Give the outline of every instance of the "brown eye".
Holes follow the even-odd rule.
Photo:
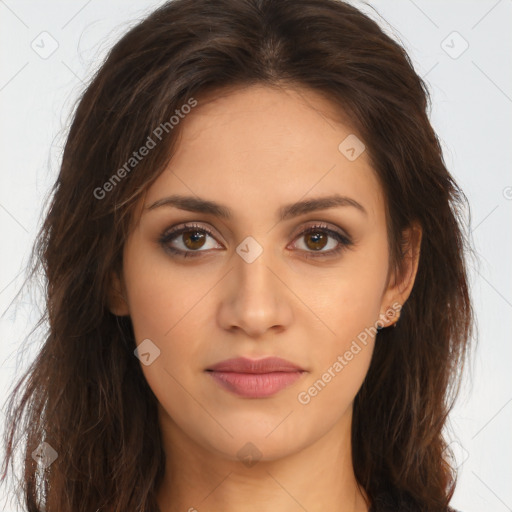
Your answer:
[[[338,255],[342,251],[353,244],[349,237],[339,232],[329,228],[325,225],[316,225],[308,228],[299,235],[296,239],[298,241],[294,245],[304,252],[306,257],[326,257]]]
[[[328,236],[319,231],[307,233],[304,238],[309,241],[305,243],[309,249],[316,250],[321,250],[327,245],[328,241]]]
[[[193,257],[198,256],[209,249],[214,249],[219,248],[219,244],[208,247],[208,239],[216,240],[210,230],[204,227],[192,225],[185,225],[183,226],[163,233],[158,242],[163,246],[165,250],[173,254],[185,257]]]
[[[186,247],[190,249],[195,250],[200,249],[204,245],[206,238],[205,234],[197,230],[192,231],[185,231],[181,233],[184,242]]]
[[[182,226],[163,233],[159,238],[159,242],[165,250],[174,255],[185,257],[195,257],[207,252],[211,249],[223,249],[222,245],[218,244],[208,247],[209,239],[216,240],[213,234],[208,228],[197,225],[182,225]],[[353,244],[349,237],[324,225],[317,225],[309,227],[305,230],[297,237],[294,245],[307,257],[327,257],[334,256]]]

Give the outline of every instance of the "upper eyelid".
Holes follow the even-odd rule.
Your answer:
[[[214,236],[215,229],[201,225],[196,222],[185,222],[187,223],[180,224],[171,228],[164,230],[161,236],[163,238],[171,236],[175,236],[179,234],[183,231],[196,229],[204,231],[212,236]]]
[[[292,232],[293,241],[294,240],[306,231],[312,228],[322,229],[326,231],[331,231],[349,240],[353,240],[351,236],[346,230],[326,221],[312,220],[305,225]],[[182,230],[190,230],[194,229],[203,230],[212,237],[216,238],[215,235],[216,229],[201,221],[189,221],[163,231],[162,238],[173,236],[179,236]]]

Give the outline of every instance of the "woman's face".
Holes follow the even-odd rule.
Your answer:
[[[350,127],[332,119],[333,106],[325,99],[308,90],[277,90],[255,85],[207,101],[198,98],[198,105],[181,121],[182,137],[168,169],[154,182],[144,199],[143,211],[125,245],[121,287],[127,301],[111,306],[116,314],[131,316],[143,372],[158,401],[161,425],[168,439],[182,441],[232,460],[249,457],[273,460],[302,450],[332,431],[345,436],[350,429],[353,400],[367,373],[373,351],[375,327],[394,323],[382,317],[405,301],[412,284],[399,287],[389,275],[384,196],[361,142]],[[258,375],[233,366],[209,372],[215,364],[237,357],[258,360],[269,357],[283,358],[303,371],[276,367],[256,370]],[[171,234],[185,224],[194,224],[186,233]],[[177,206],[170,198],[177,196],[191,198]],[[203,201],[220,205],[194,211]],[[335,197],[328,208],[315,201]]]

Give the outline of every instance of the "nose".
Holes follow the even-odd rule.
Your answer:
[[[270,251],[264,251],[253,262],[247,261],[236,253],[233,258],[234,267],[227,275],[218,312],[218,320],[222,328],[231,332],[242,331],[247,336],[253,338],[262,338],[268,330],[276,333],[281,332],[289,326],[293,316],[290,298],[293,294],[287,286],[283,275],[279,273],[278,265],[270,261]]]

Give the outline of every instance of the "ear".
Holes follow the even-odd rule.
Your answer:
[[[400,311],[412,291],[416,276],[419,262],[422,236],[422,229],[419,223],[415,221],[407,228],[402,233],[401,245],[403,257],[403,261],[399,263],[400,271],[397,269],[392,269],[388,278],[388,283],[383,295],[381,303],[381,310],[378,324],[383,327],[388,327],[397,322],[400,315]]]
[[[108,306],[109,310],[116,316],[125,316],[129,315],[129,306],[126,297],[126,290],[123,279],[116,271],[112,271],[110,278],[109,288],[107,296]]]

